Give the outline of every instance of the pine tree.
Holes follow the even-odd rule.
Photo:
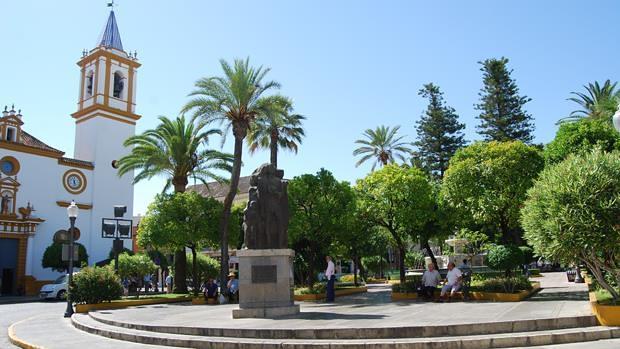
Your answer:
[[[479,93],[480,103],[475,105],[476,109],[482,111],[478,118],[482,121],[478,128],[478,133],[484,136],[485,140],[492,141],[500,141],[519,140],[529,144],[532,142],[534,127],[531,116],[522,107],[532,99],[525,96],[520,96],[515,80],[511,77],[512,71],[507,69],[508,59],[503,57],[499,59],[488,59],[480,63],[483,74],[483,87]]]
[[[417,128],[418,140],[413,144],[418,148],[414,156],[422,166],[424,170],[439,178],[443,177],[443,175],[448,166],[449,159],[453,156],[457,149],[465,145],[464,135],[462,131],[466,126],[458,121],[458,116],[453,108],[446,105],[444,101],[443,94],[438,87],[432,83],[424,85],[418,94],[429,101],[428,106],[425,112],[417,123]]]

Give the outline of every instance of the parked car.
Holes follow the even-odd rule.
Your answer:
[[[55,299],[62,300],[66,299],[67,292],[68,286],[68,273],[57,278],[53,283],[44,285],[41,289],[39,295],[40,299]]]

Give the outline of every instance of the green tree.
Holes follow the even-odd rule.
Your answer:
[[[503,57],[499,59],[488,59],[478,63],[482,65],[481,70],[483,74],[483,87],[479,93],[480,102],[474,107],[482,113],[477,117],[482,121],[478,128],[478,133],[484,136],[485,140],[494,141],[505,141],[518,140],[529,144],[533,139],[534,126],[532,122],[532,117],[522,107],[532,99],[525,96],[520,96],[516,82],[511,76],[512,70],[507,69],[508,59]]]
[[[118,263],[118,268],[119,276],[124,279],[135,279],[139,285],[143,282],[144,276],[152,274],[157,270],[157,266],[153,262],[147,254],[138,254],[132,255],[125,253],[119,254]],[[139,299],[139,289],[135,297]]]
[[[411,149],[408,147],[409,143],[401,141],[405,136],[397,136],[400,126],[392,128],[381,125],[374,130],[368,128],[362,135],[367,139],[359,139],[354,142],[362,146],[354,150],[353,155],[356,156],[361,155],[362,157],[356,162],[356,168],[363,163],[370,160],[374,161],[372,167],[373,172],[377,164],[384,166],[390,163],[394,163],[397,159],[406,162],[406,156],[411,155]]]
[[[290,150],[297,153],[298,147],[302,142],[302,139],[305,135],[302,123],[305,117],[301,115],[293,113],[293,104],[291,99],[280,95],[267,97],[261,101],[265,104],[263,114],[256,118],[255,122],[251,125],[247,137],[247,141],[250,152],[252,153],[261,148],[270,150],[270,163],[277,168],[278,150],[280,148]]]
[[[433,207],[432,188],[426,176],[420,169],[404,167],[389,164],[378,171],[370,173],[366,178],[358,181],[356,188],[358,195],[360,208],[364,215],[374,224],[388,230],[399,250],[400,281],[403,285],[405,281],[405,259],[408,237],[419,239],[424,227],[432,214]]]
[[[420,160],[423,168],[428,172],[441,179],[444,173],[447,168],[449,160],[457,150],[465,145],[464,135],[462,131],[466,126],[458,121],[458,117],[454,108],[450,107],[445,104],[443,94],[438,87],[432,83],[424,85],[418,94],[424,98],[428,98],[428,105],[425,112],[418,121],[416,127],[418,139],[414,144],[417,148],[415,157]]]
[[[183,116],[172,120],[161,115],[159,125],[154,129],[148,130],[141,134],[128,138],[123,145],[131,147],[131,153],[121,158],[117,163],[119,176],[138,170],[138,174],[134,178],[134,183],[157,176],[166,176],[165,192],[172,186],[177,193],[184,193],[190,177],[199,180],[205,184],[210,180],[225,181],[216,171],[230,171],[231,155],[207,148],[209,137],[222,134],[220,130],[214,129],[207,129],[206,121],[197,121],[195,117],[188,120]],[[186,262],[184,249],[180,249],[175,252],[175,289],[179,292],[187,292],[186,277]]]
[[[179,251],[189,248],[194,257],[200,248],[207,246],[216,246],[218,234],[218,218],[222,210],[222,204],[213,198],[206,198],[193,191],[185,193],[163,194],[156,196],[154,202],[150,204],[147,213],[141,222],[138,232],[138,244],[144,248],[151,247]],[[197,275],[197,264],[193,262],[192,267],[193,274]],[[194,283],[193,288],[196,296],[200,286]],[[175,264],[175,279],[180,277]],[[196,262],[196,257],[191,260]],[[183,292],[182,289],[175,292]]]
[[[234,137],[234,159],[228,193],[225,198],[219,227],[220,237],[221,260],[220,281],[224,292],[229,271],[228,262],[229,227],[232,205],[238,189],[242,159],[243,142],[251,126],[257,117],[265,113],[267,105],[264,101],[266,93],[271,90],[279,88],[279,82],[264,80],[270,69],[261,67],[250,67],[249,58],[244,60],[236,59],[232,67],[226,60],[219,60],[224,76],[202,78],[195,83],[195,90],[190,93],[191,99],[182,109],[183,113],[191,112],[206,122],[218,122],[226,124],[226,130],[231,129]]]
[[[443,181],[441,191],[442,200],[455,217],[457,228],[469,228],[479,231],[481,226],[490,232],[492,239],[497,232],[503,244],[522,244],[522,231],[519,220],[520,208],[525,200],[527,190],[531,187],[539,172],[543,169],[544,163],[541,153],[536,147],[526,145],[519,141],[511,142],[478,142],[459,150],[451,160]]]
[[[567,99],[578,104],[581,108],[570,113],[569,117],[561,119],[560,122],[567,121],[574,121],[586,118],[609,118],[614,114],[618,107],[618,103],[620,98],[620,90],[616,89],[617,82],[611,83],[611,80],[606,80],[601,87],[598,81],[587,85],[583,86],[586,92],[570,92],[574,96]]]
[[[213,278],[217,278],[219,271],[220,267],[220,263],[215,259],[205,255],[201,253],[196,255],[197,264],[197,274],[195,274],[193,268],[189,271],[188,275],[191,280],[193,285],[199,285],[198,287],[194,287],[195,291],[194,293],[195,295],[202,285],[209,279]],[[187,254],[187,258],[190,263],[194,264],[194,258],[192,254]],[[193,275],[197,275],[197,279],[195,276]]]
[[[515,269],[524,262],[524,258],[522,250],[518,247],[513,245],[494,245],[489,248],[487,256],[487,263],[489,267],[495,270],[504,271],[506,277],[511,276],[513,270]]]
[[[54,242],[49,246],[45,249],[42,259],[42,268],[50,268],[55,271],[60,272],[68,272],[69,262],[62,260],[62,243],[58,243]],[[84,246],[80,243],[74,242],[74,249],[78,249],[78,260],[74,260],[74,267],[81,267],[83,263],[88,264],[88,255],[86,250]]]
[[[605,153],[597,149],[591,153],[579,155],[572,155],[562,162],[543,171],[534,185],[528,192],[528,197],[522,210],[522,220],[526,239],[534,249],[535,253],[547,259],[570,264],[577,262],[585,264],[601,286],[609,291],[615,301],[619,299],[619,293],[605,278],[605,274],[618,285],[620,285],[620,227],[617,222],[620,215],[620,152]]]
[[[313,284],[319,271],[324,270],[325,264],[324,257],[329,253],[329,249],[336,236],[342,232],[347,226],[347,216],[354,207],[354,194],[348,182],[338,182],[329,171],[322,169],[316,175],[308,174],[294,177],[288,184],[289,205],[291,216],[288,233],[290,247],[296,251],[295,270],[295,275],[298,281],[307,285]]]
[[[610,118],[586,118],[573,122],[561,124],[554,139],[544,147],[544,156],[547,164],[554,164],[560,162],[566,158],[571,154],[581,154],[590,152],[596,148],[606,151],[620,150],[620,135],[613,127]]]

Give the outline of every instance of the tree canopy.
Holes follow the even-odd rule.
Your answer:
[[[445,104],[443,95],[438,86],[431,83],[425,85],[418,93],[421,96],[428,99],[428,105],[426,110],[417,123],[416,127],[418,139],[414,144],[417,148],[415,154],[424,169],[435,176],[441,178],[448,166],[449,159],[453,156],[457,149],[465,145],[464,135],[462,131],[466,126],[459,122],[455,109]]]
[[[347,216],[352,212],[354,199],[353,191],[348,182],[338,182],[329,171],[322,169],[315,174],[306,174],[294,177],[288,184],[289,205],[291,216],[288,232],[290,247],[296,251],[295,270],[296,279],[300,282],[310,285],[314,282],[317,273],[325,267],[324,257],[329,254],[329,249],[336,236],[342,232],[347,226]]]
[[[543,171],[533,187],[528,192],[526,201],[522,211],[522,221],[528,243],[533,246],[535,253],[548,259],[570,264],[577,262],[584,263],[602,286],[610,292],[616,301],[620,294],[604,279],[605,272],[620,286],[620,228],[617,221],[620,216],[620,152],[605,153],[597,149],[590,154],[572,155],[562,162]]]
[[[532,99],[519,95],[519,89],[514,79],[511,75],[513,71],[507,68],[508,59],[503,57],[499,59],[492,58],[479,62],[483,76],[483,86],[479,92],[480,102],[474,107],[481,112],[478,118],[481,122],[478,128],[478,133],[484,136],[486,141],[504,141],[519,140],[525,143],[532,143],[534,127],[531,116],[522,107]]]
[[[373,224],[389,231],[396,245],[399,249],[400,261],[400,279],[404,284],[405,278],[405,266],[406,242],[410,236],[418,241],[424,227],[432,215],[434,202],[432,192],[432,188],[426,175],[419,168],[394,165],[388,165],[377,171],[371,173],[363,179],[358,181],[356,187],[361,212]]]
[[[451,160],[443,181],[441,192],[442,199],[453,214],[459,228],[468,228],[488,233],[493,241],[497,236],[505,244],[522,244],[522,232],[519,220],[521,207],[526,197],[526,192],[532,185],[539,172],[543,169],[544,163],[542,155],[536,147],[526,145],[518,140],[512,142],[477,142],[467,147],[460,149]]]
[[[575,122],[565,123],[561,124],[554,139],[545,146],[544,153],[545,160],[549,164],[554,164],[560,162],[566,158],[571,154],[581,154],[589,152],[596,148],[606,151],[620,150],[620,135],[613,127],[610,118],[584,118]]]

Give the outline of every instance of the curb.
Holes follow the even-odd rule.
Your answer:
[[[45,349],[44,347],[33,344],[26,341],[18,337],[15,333],[14,326],[22,322],[24,322],[33,318],[35,317],[29,317],[31,318],[24,319],[10,325],[8,329],[8,337],[10,342],[15,345],[21,348],[26,349]]]

